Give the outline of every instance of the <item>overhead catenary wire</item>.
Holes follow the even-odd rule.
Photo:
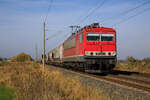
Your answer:
[[[53,35],[46,38],[46,40],[49,40],[57,36],[59,36],[57,33],[61,33],[63,31],[58,31],[58,32],[54,34]]]
[[[45,39],[49,40],[53,39],[57,37],[59,37],[63,35],[63,36],[67,36],[68,35],[67,31],[64,35],[63,33],[65,32],[62,31],[60,31],[47,38]],[[59,33],[60,32],[62,33],[58,35],[57,33]]]
[[[63,41],[69,37],[70,35],[67,33],[66,33],[64,34],[57,35],[58,37],[59,38],[61,37],[59,36],[64,37],[66,38],[64,38],[58,39],[54,41],[56,42],[57,41]],[[56,38],[56,36],[54,37],[47,40],[50,40]],[[51,51],[47,49],[50,49],[48,48],[47,48],[46,51]],[[69,36],[68,37],[68,35],[69,35]],[[63,39],[64,40],[62,40],[62,39]],[[48,47],[49,47],[49,46],[48,45]]]
[[[79,24],[82,22],[83,23],[89,16],[92,15],[96,10],[99,9],[100,7],[102,7],[107,0],[104,0],[101,2],[101,0],[98,0],[98,2],[96,3],[98,5],[96,6],[94,8],[93,7],[88,10],[88,12],[86,13],[87,15],[85,17],[81,18],[83,15],[79,16],[78,19],[75,21],[75,23],[79,21],[79,23],[75,24],[76,26],[79,26]],[[74,24],[74,23],[71,23]],[[93,9],[92,9],[93,8]],[[84,14],[85,15],[85,14]],[[69,25],[68,26],[69,26]]]
[[[89,13],[93,7],[94,6],[90,7],[87,11],[83,13],[73,22],[72,23],[71,25],[73,25],[77,22],[81,20],[85,14]],[[102,1],[99,0],[94,4],[98,4]]]
[[[98,5],[96,7],[89,11],[89,13],[82,19],[81,19],[77,25],[78,25],[82,22],[83,23],[88,17],[94,13],[96,13],[94,12],[98,10],[97,9],[101,8],[105,3],[107,0],[103,0],[100,4],[99,2]]]
[[[104,22],[110,20],[117,18],[118,18],[127,14],[133,11],[146,5],[150,3],[150,1],[147,1],[139,5],[137,5],[137,6],[127,10],[121,13],[114,16],[112,16],[103,20],[99,21],[101,22]]]
[[[52,6],[53,0],[50,0],[47,12],[45,17],[44,22],[46,22],[49,14],[51,10]]]
[[[123,20],[121,20],[121,21],[114,24],[111,26],[115,26],[127,21],[128,20],[132,19],[133,18],[146,12],[150,10],[150,8],[146,8],[148,9],[145,9],[131,16],[126,18]]]

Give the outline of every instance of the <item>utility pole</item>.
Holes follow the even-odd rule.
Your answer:
[[[43,69],[44,71],[45,63],[45,21],[43,24]]]

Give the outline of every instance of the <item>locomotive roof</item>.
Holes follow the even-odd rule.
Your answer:
[[[83,28],[79,30],[74,33],[64,41],[67,41],[68,40],[77,34],[84,31],[89,31],[92,30],[90,31],[94,30],[98,29],[96,30],[101,29],[108,29],[114,31],[116,31],[112,28],[104,27],[94,27],[96,28],[91,27],[89,28]]]

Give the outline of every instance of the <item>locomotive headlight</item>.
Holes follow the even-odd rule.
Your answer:
[[[110,57],[111,53],[111,52],[109,52],[108,54]]]
[[[93,52],[89,53],[92,55],[93,55]]]

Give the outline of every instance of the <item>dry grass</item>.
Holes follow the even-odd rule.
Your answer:
[[[137,72],[146,73],[150,73],[150,58],[138,59],[133,58],[135,57],[130,56],[126,58],[126,60],[118,62],[116,68],[115,69],[119,70],[128,71]]]
[[[135,72],[146,73],[150,73],[150,67],[147,66],[142,63],[137,63],[129,64],[124,62],[121,62],[117,63],[117,64],[115,69],[118,70],[126,71]]]
[[[6,63],[4,64],[0,64],[0,74],[1,78],[0,79],[0,83],[15,89],[16,90],[17,98],[19,100],[110,100],[109,98],[105,96],[93,86],[86,87],[81,84],[77,77],[72,77],[66,76],[59,72],[51,71],[48,69],[46,67],[43,73],[41,66],[40,68],[40,65],[33,63],[9,63],[11,64]]]

